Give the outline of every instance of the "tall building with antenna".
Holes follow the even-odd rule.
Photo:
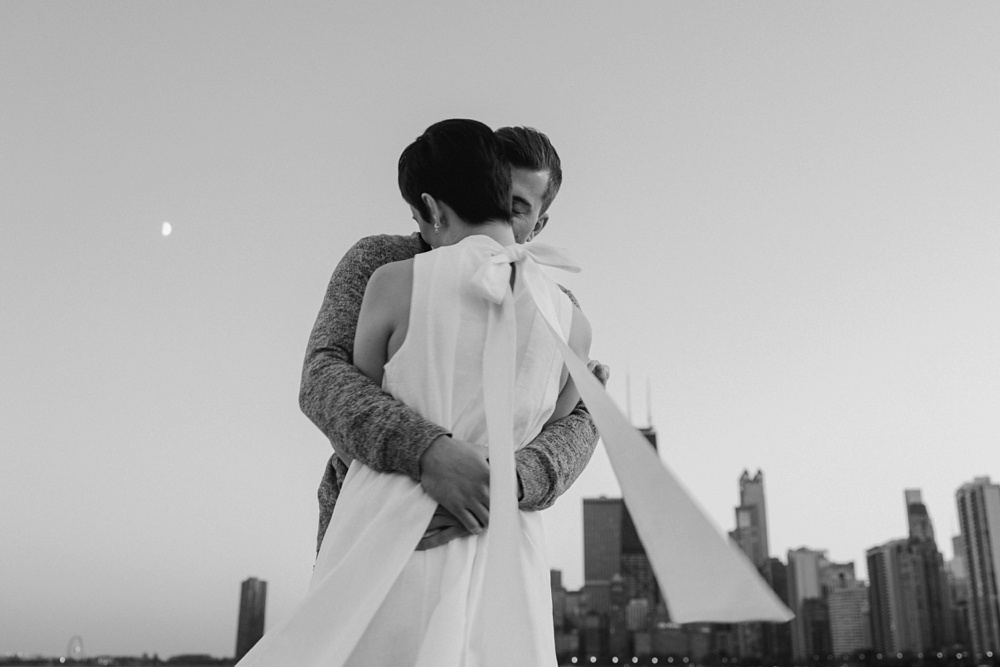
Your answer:
[[[764,493],[764,475],[759,469],[752,479],[748,471],[744,470],[739,480],[739,494],[740,504],[735,508],[736,528],[730,532],[730,538],[736,543],[758,570],[770,582],[770,562],[767,532],[767,520]],[[768,630],[763,623],[742,623],[735,627],[737,656],[742,657],[761,656],[774,650],[771,642],[767,641],[769,636]]]
[[[636,633],[648,635],[653,616],[662,601],[659,588],[647,555],[623,499],[601,497],[583,499],[584,547],[584,594],[588,602],[589,619],[585,620],[594,632],[584,632],[583,647],[589,654],[602,655],[626,650]],[[657,449],[657,434],[650,421],[647,426],[638,429],[653,447]]]
[[[592,608],[604,613],[609,605],[610,585],[612,579],[616,574],[622,576],[626,595],[630,599],[644,597],[654,606],[659,600],[659,588],[652,573],[652,569],[623,498],[584,498],[584,576]],[[650,427],[639,430],[655,449],[657,445],[656,430]]]
[[[759,469],[752,479],[745,469],[739,480],[740,505],[735,508],[736,528],[729,534],[762,574],[769,562],[769,548],[763,472]]]

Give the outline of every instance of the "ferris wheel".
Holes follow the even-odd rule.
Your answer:
[[[74,635],[69,641],[66,651],[66,658],[70,660],[81,660],[85,658],[83,640],[79,635]]]

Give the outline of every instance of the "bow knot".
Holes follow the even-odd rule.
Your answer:
[[[501,304],[509,288],[512,264],[523,264],[525,259],[531,259],[536,263],[571,272],[580,272],[579,268],[562,250],[552,246],[535,242],[530,247],[526,244],[517,244],[504,247],[489,257],[479,269],[472,275],[472,286],[482,297],[496,304]]]

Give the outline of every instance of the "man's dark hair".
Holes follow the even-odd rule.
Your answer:
[[[500,142],[504,157],[513,167],[528,169],[534,171],[549,171],[548,184],[544,193],[541,214],[546,211],[556,196],[560,188],[562,179],[561,163],[557,152],[546,135],[533,128],[527,127],[501,127],[495,133]]]
[[[428,221],[430,214],[420,195],[425,193],[448,204],[460,218],[471,224],[480,224],[490,220],[510,220],[512,216],[511,174],[509,166],[501,150],[499,141],[489,127],[477,121],[464,119],[450,119],[433,124],[401,153],[398,164],[398,183],[402,197]]]

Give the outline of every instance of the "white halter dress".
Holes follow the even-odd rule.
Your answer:
[[[572,303],[538,267],[538,263],[576,270],[552,248],[536,244],[504,247],[487,236],[473,235],[456,244],[419,255],[414,260],[410,317],[405,342],[385,366],[384,388],[429,420],[451,430],[455,438],[488,447],[491,472],[490,526],[482,535],[461,538],[429,551],[414,551],[437,505],[409,476],[376,472],[357,461],[351,464],[320,552],[306,599],[283,624],[268,633],[238,665],[242,667],[376,667],[508,667],[512,665],[551,666],[556,665],[548,565],[541,515],[517,510],[514,450],[533,440],[551,415],[558,395],[563,361],[550,327],[567,339],[572,321]],[[516,280],[510,288],[511,266]]]

